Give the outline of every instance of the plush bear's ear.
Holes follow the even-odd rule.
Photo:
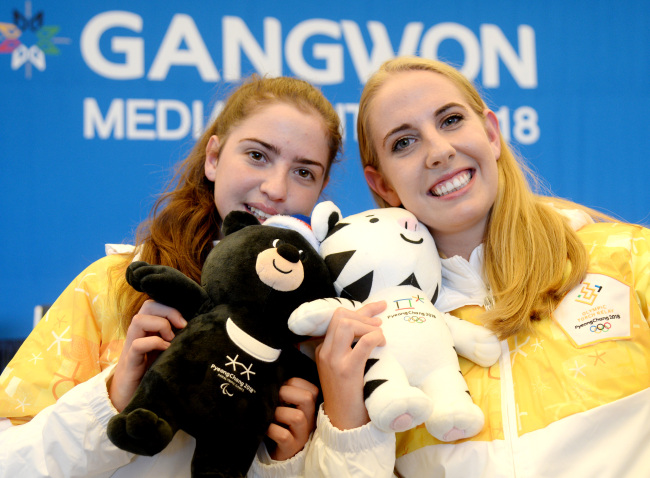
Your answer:
[[[311,227],[317,239],[321,242],[326,238],[328,234],[341,219],[341,211],[332,201],[325,201],[316,205],[311,216]]]
[[[222,224],[221,229],[224,236],[226,236],[246,227],[252,225],[261,225],[254,215],[244,211],[235,210],[227,214]]]

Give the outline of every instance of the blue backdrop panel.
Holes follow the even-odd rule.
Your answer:
[[[253,72],[302,77],[320,86],[345,121],[345,161],[336,167],[326,196],[336,201],[347,215],[373,206],[360,172],[354,126],[359,95],[367,77],[384,59],[405,53],[451,60],[481,87],[500,120],[504,133],[548,183],[554,193],[639,223],[650,220],[646,157],[650,144],[646,118],[650,105],[648,82],[650,75],[650,10],[645,1],[444,2],[332,0],[328,2],[269,1],[153,2],[138,0],[105,2],[4,0],[0,5],[0,167],[0,266],[0,338],[24,337],[30,332],[34,305],[51,302],[86,265],[102,256],[105,242],[130,242],[134,228],[148,213],[154,196],[168,180],[171,166],[185,155],[225,94],[243,77]]]

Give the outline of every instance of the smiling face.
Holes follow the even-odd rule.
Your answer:
[[[251,212],[262,222],[270,216],[278,214],[298,214],[309,215],[325,185],[329,151],[326,130],[322,119],[318,114],[304,111],[286,103],[276,102],[261,108],[231,129],[224,141],[213,135],[206,148],[205,176],[214,183],[214,199],[220,217],[224,218],[230,211],[239,210]]]
[[[369,107],[369,139],[378,157],[379,169],[367,165],[364,172],[371,188],[392,206],[402,205],[428,227],[439,247],[446,254],[452,249],[449,244],[471,243],[471,250],[482,241],[489,212],[496,198],[498,181],[497,160],[500,154],[500,143],[498,123],[493,113],[485,109],[485,120],[474,112],[461,92],[452,81],[439,73],[415,70],[391,74],[377,92]]]

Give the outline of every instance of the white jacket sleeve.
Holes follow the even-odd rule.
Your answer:
[[[305,476],[305,457],[311,441],[308,441],[304,448],[298,453],[291,458],[283,461],[276,461],[271,458],[264,443],[260,444],[256,457],[247,474],[247,478],[301,478]]]
[[[134,456],[114,446],[107,437],[106,428],[109,419],[117,413],[108,396],[106,383],[113,371],[114,365],[87,381],[76,386],[64,395],[54,404],[42,410],[28,423],[6,429],[0,433],[0,477],[50,477],[54,478],[91,477],[110,477],[116,469],[130,462]]]
[[[342,431],[333,426],[321,406],[317,421],[317,427],[307,452],[305,468],[306,476],[313,477],[362,478],[360,477],[379,478],[392,477],[395,464],[396,441],[394,433],[387,433],[378,429],[371,423],[355,429]]]

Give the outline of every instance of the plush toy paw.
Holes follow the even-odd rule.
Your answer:
[[[297,335],[310,336],[321,336],[325,334],[334,313],[337,308],[342,307],[353,310],[359,307],[359,303],[351,300],[339,298],[324,298],[303,304],[293,311],[288,321],[288,326],[291,331]]]
[[[382,385],[371,394],[365,401],[371,421],[381,430],[389,432],[401,432],[413,428],[422,423],[430,416],[433,409],[432,400],[416,387],[395,387],[391,390],[387,383]]]
[[[142,281],[151,275],[160,274],[165,273],[165,268],[155,265],[151,265],[142,261],[136,261],[129,266],[126,272],[126,278],[128,283],[138,291],[142,292],[143,290]]]
[[[471,360],[483,367],[489,367],[495,364],[498,360],[501,354],[501,346],[497,337],[489,330],[482,327],[475,331],[474,338],[474,343]]]
[[[458,318],[449,314],[445,314],[445,319],[453,338],[455,348],[458,354],[483,367],[489,367],[495,364],[501,355],[501,348],[499,340],[491,331],[486,328]]]
[[[154,413],[148,410],[139,408],[127,414],[118,414],[109,421],[107,433],[112,442],[122,449],[134,453],[148,456],[152,456],[163,450],[173,438],[174,432],[166,421],[160,418]]]
[[[440,441],[448,442],[471,437],[477,434],[482,430],[484,423],[484,416],[480,408],[473,403],[462,401],[463,402],[450,403],[444,406],[435,405],[433,414],[427,419],[425,425],[428,432]]]

